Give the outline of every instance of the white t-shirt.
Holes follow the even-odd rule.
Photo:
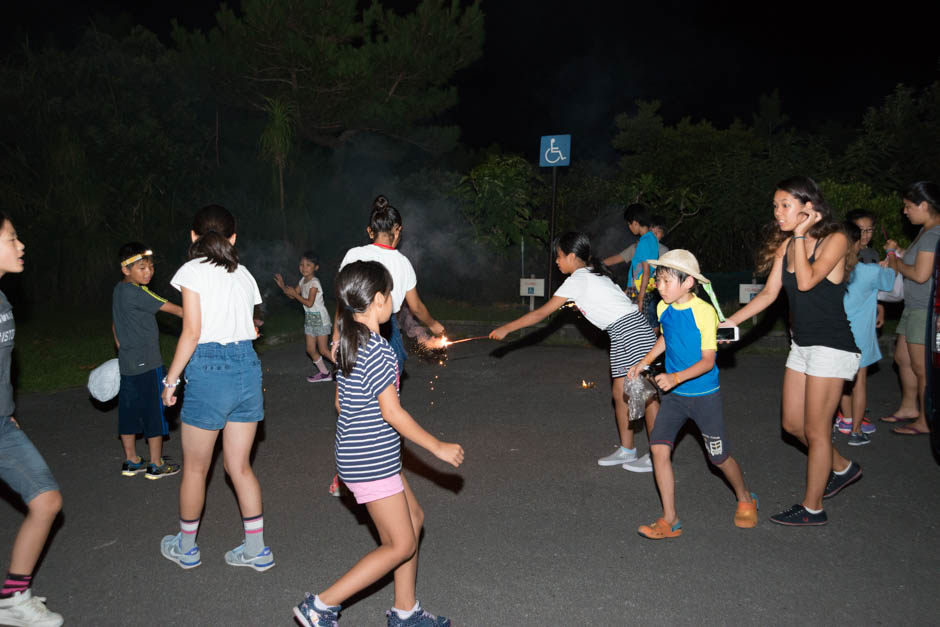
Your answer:
[[[584,266],[572,273],[556,291],[554,295],[573,301],[587,320],[599,328],[603,330],[627,314],[637,311],[637,307],[609,277],[597,275]]]
[[[325,307],[323,296],[323,288],[318,278],[314,277],[307,281],[302,277],[298,283],[298,287],[301,297],[305,299],[309,297],[309,293],[314,287],[317,291],[314,301],[310,307],[303,305],[305,312],[311,312],[326,313],[328,318],[328,313]]]
[[[198,293],[200,297],[201,325],[199,343],[216,342],[222,344],[246,340],[253,340],[257,337],[253,317],[253,307],[262,301],[256,281],[247,269],[240,265],[231,274],[223,267],[209,263],[206,258],[196,258],[183,265],[171,279],[171,285],[181,291],[183,287]]]
[[[396,250],[382,247],[374,244],[351,248],[344,257],[340,265],[340,269],[355,261],[376,261],[382,264],[389,272],[393,280],[392,298],[393,302],[393,309],[395,313],[399,311],[405,299],[405,294],[410,290],[416,287],[416,277],[415,272],[409,260],[403,254]]]

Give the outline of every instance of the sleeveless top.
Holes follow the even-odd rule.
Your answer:
[[[787,256],[793,240],[791,239],[787,246],[782,269],[782,285],[788,297],[791,317],[791,335],[794,342],[801,347],[822,346],[854,353],[860,352],[855,343],[844,308],[843,301],[847,283],[835,284],[825,277],[814,287],[806,291],[798,290],[795,272],[787,271]],[[808,261],[812,263],[815,259],[815,253],[821,240],[818,240]]]

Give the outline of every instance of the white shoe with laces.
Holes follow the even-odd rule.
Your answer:
[[[621,446],[619,446],[612,454],[597,460],[598,465],[603,466],[611,466],[622,465],[627,462],[631,462],[637,459],[635,450],[630,452]]]
[[[653,471],[653,468],[650,454],[648,453],[632,461],[622,464],[623,469],[633,472],[642,473],[648,473]]]
[[[34,597],[28,589],[24,592],[17,593],[7,599],[0,599],[0,624],[18,627],[58,627],[63,624],[64,620],[60,614],[50,611],[45,605],[45,597]]]

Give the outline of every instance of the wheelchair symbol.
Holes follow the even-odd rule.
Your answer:
[[[553,136],[550,140],[550,147],[544,152],[544,159],[547,163],[552,164],[558,163],[560,161],[565,161],[566,159],[559,148],[555,146],[555,139]]]

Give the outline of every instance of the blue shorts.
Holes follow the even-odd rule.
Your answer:
[[[180,416],[181,421],[185,424],[208,430],[219,430],[224,428],[227,422],[258,422],[264,419],[261,364],[249,340],[226,344],[212,343],[198,344],[185,370],[186,384]]]
[[[163,390],[162,380],[165,375],[165,369],[161,366],[153,370],[137,375],[121,375],[118,409],[118,435],[130,435],[143,434],[147,438],[166,436],[169,432],[167,423],[165,419],[161,395]]]
[[[723,412],[720,391],[699,396],[682,396],[672,393],[663,394],[659,410],[656,417],[653,429],[649,435],[650,445],[666,445],[673,449],[676,436],[687,420],[692,419],[698,427],[703,437],[709,461],[716,465],[723,463],[730,455],[730,447],[724,432]]]
[[[60,489],[45,461],[25,433],[14,424],[10,417],[0,417],[0,478],[13,490],[18,493],[27,504],[43,492],[56,491]]]

